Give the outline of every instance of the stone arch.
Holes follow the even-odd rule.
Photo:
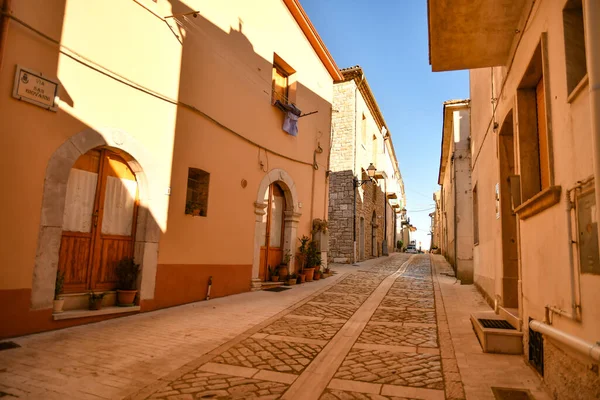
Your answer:
[[[284,193],[286,202],[284,236],[283,251],[289,250],[291,254],[295,254],[295,239],[297,236],[297,228],[301,214],[298,202],[298,197],[295,184],[290,175],[284,169],[273,169],[263,178],[259,186],[255,203],[255,230],[253,254],[252,275],[252,290],[258,290],[261,286],[261,282],[259,278],[261,222],[267,206],[264,200],[265,192],[272,183],[278,183]],[[295,261],[293,256],[289,265],[290,272],[295,271]]]
[[[39,234],[32,280],[31,309],[51,308],[54,295],[55,279],[57,270],[62,233],[63,217],[68,179],[71,168],[77,159],[88,151],[100,147],[109,147],[126,160],[136,177],[139,193],[139,205],[134,254],[136,261],[142,265],[138,284],[141,300],[152,299],[154,295],[157,261],[158,242],[160,233],[160,228],[149,211],[150,195],[148,173],[148,168],[152,166],[152,160],[143,147],[129,134],[121,130],[110,128],[96,130],[89,128],[72,136],[53,153],[47,165],[44,183]]]

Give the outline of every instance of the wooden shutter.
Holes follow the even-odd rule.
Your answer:
[[[549,154],[548,143],[546,118],[545,95],[545,88],[542,76],[536,87],[537,119],[538,146],[539,154],[540,178],[540,182],[542,190],[550,186]]]

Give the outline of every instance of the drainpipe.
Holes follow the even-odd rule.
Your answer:
[[[590,343],[579,338],[559,330],[540,321],[534,320],[530,320],[529,327],[534,331],[543,334],[589,357],[596,362],[600,361],[600,341],[595,343]]]
[[[452,186],[454,198],[453,211],[454,235],[454,256],[455,274],[458,279],[458,256],[457,252],[458,248],[457,244],[458,240],[457,235],[458,230],[457,227],[457,183],[456,167],[456,163],[454,159],[454,155],[453,154],[452,161],[454,177],[454,185]]]
[[[587,71],[589,80],[589,91],[591,124],[592,132],[593,159],[595,182],[596,220],[600,218],[600,50],[600,23],[600,2],[597,0],[584,0],[583,4],[584,8],[584,25],[587,67]],[[600,247],[600,235],[598,235],[599,245]]]
[[[0,9],[2,13],[2,17],[0,20],[0,71],[2,71],[5,49],[7,41],[8,33],[8,28],[10,19],[9,17],[11,10],[10,11],[11,0],[4,0],[2,6]]]
[[[357,113],[358,93],[359,88],[362,84],[364,80],[364,73],[362,73],[360,82],[356,85],[355,92],[355,106],[354,110],[355,126],[355,133],[354,138],[355,142],[354,147],[353,183],[352,181],[353,187],[354,200],[353,211],[353,245],[354,243],[353,259],[354,265],[357,261],[357,257],[356,226],[356,200],[357,196],[356,193],[358,189],[355,183],[356,178],[357,180],[356,173],[357,149],[358,131],[357,127],[358,123]]]

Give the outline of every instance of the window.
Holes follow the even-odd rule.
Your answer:
[[[477,185],[475,185],[473,189],[473,227],[474,241],[474,245],[478,245],[479,243],[479,232],[478,209],[478,196]]]
[[[207,217],[208,194],[209,188],[210,174],[202,170],[194,168],[189,168],[188,173],[187,191],[186,200],[185,214],[196,216],[200,216]]]
[[[282,59],[275,53],[274,57],[272,73],[272,105],[278,100],[284,104],[288,104],[292,103],[292,86],[290,80],[291,76],[296,72]]]
[[[567,92],[570,97],[587,74],[584,31],[582,0],[568,0],[563,11],[563,19],[564,37],[567,86]]]
[[[288,104],[288,74],[279,66],[276,63],[273,67],[272,90],[272,104],[277,100],[284,104]]]
[[[546,100],[550,98],[543,66],[549,64],[543,60],[547,59],[547,37],[544,32],[541,40],[536,49],[528,67],[519,85],[517,92],[517,106],[519,151],[522,201],[524,202],[553,185],[553,179],[551,157],[551,134],[548,122],[550,118]]]
[[[371,162],[373,162],[376,166],[377,162],[378,146],[378,141],[376,135],[373,135],[372,140],[372,158]]]
[[[367,133],[366,132],[367,123],[365,114],[363,112],[362,116],[361,127],[361,133],[362,145],[365,146],[366,144]]]

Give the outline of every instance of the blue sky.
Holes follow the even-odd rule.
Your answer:
[[[409,217],[418,230],[414,236],[417,241],[422,241],[423,247],[428,248],[430,239],[428,235],[430,223],[428,215],[433,209],[432,193],[438,189],[437,180],[439,166],[442,118],[442,102],[450,99],[469,98],[468,71],[433,73],[428,60],[428,34],[426,1],[375,0],[301,0],[302,5],[340,68],[359,65],[364,69],[366,77],[386,120],[394,145],[405,184]]]

